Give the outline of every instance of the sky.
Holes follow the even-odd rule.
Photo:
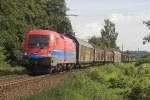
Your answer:
[[[142,44],[143,39],[146,35],[150,34],[150,32],[147,27],[143,24],[143,20],[144,21],[150,20],[150,0],[66,0],[67,6],[70,9],[67,12],[68,15],[71,14],[75,14],[79,16],[68,16],[72,23],[73,29],[76,34],[77,37],[86,40],[89,38],[94,35],[97,36],[101,36],[100,32],[104,25],[104,20],[107,19],[111,19],[109,20],[116,24],[116,30],[119,35],[118,34],[117,45],[121,48],[123,44],[123,46],[124,50],[128,50],[137,51],[138,49],[142,51],[150,51],[150,43],[145,45]]]

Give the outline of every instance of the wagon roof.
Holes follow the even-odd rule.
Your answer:
[[[116,55],[117,53],[120,54],[121,54],[121,52],[113,50],[113,51]]]
[[[92,44],[89,43],[85,41],[78,38],[77,39],[78,43],[81,45],[83,45],[90,48],[93,48]]]

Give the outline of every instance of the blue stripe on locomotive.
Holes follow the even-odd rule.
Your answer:
[[[30,58],[34,59],[38,59],[47,58],[48,56],[41,55],[37,53],[32,53],[34,54],[31,54]]]
[[[58,58],[62,58],[66,57],[70,59],[76,59],[76,53],[75,52],[67,51],[64,52],[63,50],[56,50],[58,49],[54,50],[51,54],[52,57]]]
[[[75,52],[65,51],[65,52],[62,50],[56,50],[56,49],[52,51],[49,55],[51,55],[51,57],[59,58],[63,58],[66,57],[70,59],[74,59],[75,61],[76,57],[76,53]],[[40,59],[50,57],[48,56],[41,55],[37,53],[34,53],[29,57],[35,59]]]

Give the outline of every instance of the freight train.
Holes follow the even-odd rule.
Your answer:
[[[64,34],[60,34],[56,32],[47,30],[33,30],[29,32],[24,39],[24,63],[28,65],[28,69],[33,72],[41,72],[45,71],[50,72],[57,71],[68,70],[74,68],[83,67],[108,63],[126,62],[130,62],[135,60],[135,57],[130,55],[120,53],[120,52],[111,49],[105,48],[103,48],[99,47],[77,38],[71,35]]]

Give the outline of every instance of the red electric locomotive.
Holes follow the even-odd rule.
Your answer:
[[[33,30],[29,32],[25,38],[24,42],[25,54],[26,62],[28,63],[30,70],[34,71],[38,69],[43,72],[43,69],[47,69],[45,70],[47,71],[59,70],[69,68],[76,64],[76,44],[73,40],[62,34],[63,35],[58,34],[57,32],[46,30]],[[35,65],[37,66],[34,66]],[[40,66],[41,65],[43,66]],[[35,67],[37,68],[34,68]],[[50,70],[47,70],[48,69]]]

